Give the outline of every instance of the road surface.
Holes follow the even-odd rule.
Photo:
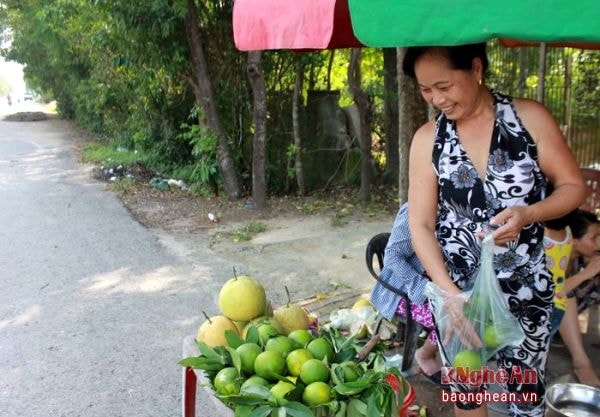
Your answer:
[[[27,123],[0,121],[0,355],[0,417],[83,416],[87,417],[150,416],[181,416],[181,368],[177,363],[181,356],[183,337],[194,333],[201,320],[201,309],[216,313],[215,294],[231,272],[231,264],[211,253],[208,249],[196,248],[204,258],[190,264],[175,242],[164,244],[169,238],[148,230],[138,223],[105,186],[90,179],[89,169],[74,162],[72,127],[58,119]],[[209,408],[203,415],[212,415]]]

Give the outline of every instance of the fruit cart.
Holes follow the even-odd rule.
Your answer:
[[[292,374],[291,368],[278,374],[288,376],[278,378],[283,385],[301,387],[294,391],[302,392],[302,398],[292,397],[293,392],[286,391],[282,397],[275,395],[273,382],[266,388],[260,388],[269,396],[270,391],[278,399],[273,402],[273,396],[268,401],[265,396],[262,403],[269,402],[271,407],[280,407],[288,410],[288,415],[292,415],[295,407],[300,408],[304,416],[314,415],[325,416],[332,415],[334,409],[356,406],[362,402],[362,408],[367,406],[366,394],[384,401],[383,410],[394,410],[400,416],[406,415],[406,410],[415,400],[415,392],[407,381],[401,377],[397,370],[389,368],[382,354],[384,347],[380,342],[379,335],[370,339],[355,340],[357,336],[345,333],[322,326],[320,330],[311,332],[317,340],[325,336],[331,343],[331,356],[329,361],[316,357],[312,361],[318,362],[325,368],[329,385],[322,382],[317,382],[327,387],[328,398],[314,405],[303,396],[312,384],[304,379],[304,374]],[[219,389],[217,382],[219,371],[215,377],[215,372],[206,373],[195,364],[190,366],[189,360],[194,359],[206,360],[212,356],[235,354],[236,347],[229,343],[229,347],[215,347],[213,352],[204,342],[198,342],[196,334],[184,338],[183,344],[182,379],[182,416],[187,417],[195,417],[202,406],[203,414],[220,417],[233,417],[235,412],[222,401],[228,401],[229,406],[236,407]],[[328,321],[329,313],[354,300],[361,294],[353,291],[338,294],[315,297],[298,303],[310,309],[322,324]],[[242,385],[242,393],[238,384],[235,394],[239,396],[246,392]],[[348,379],[346,371],[357,372],[353,379]],[[266,354],[268,343],[279,336],[269,338],[264,346]],[[228,367],[236,362],[231,355]],[[306,342],[303,347],[310,349],[311,342]],[[248,344],[248,337],[242,343]],[[358,388],[356,384],[368,387]],[[293,379],[293,384],[289,384],[289,379]],[[290,357],[295,353],[291,350]]]

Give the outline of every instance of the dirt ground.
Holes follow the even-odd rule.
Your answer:
[[[268,282],[276,282],[288,287],[294,299],[303,299],[320,293],[349,288],[369,290],[374,281],[367,272],[365,260],[365,249],[369,239],[374,235],[391,229],[398,203],[384,193],[376,195],[371,204],[363,206],[357,203],[356,190],[342,189],[318,193],[305,198],[293,197],[273,197],[269,199],[268,208],[264,210],[254,210],[248,200],[232,203],[222,198],[198,197],[177,189],[161,191],[146,184],[127,191],[116,190],[125,205],[141,223],[150,228],[158,229],[171,234],[184,235],[197,239],[207,239],[212,250],[233,263],[244,265],[247,272]],[[277,304],[285,302],[281,297],[284,292],[280,289],[274,292],[280,299],[271,300]]]

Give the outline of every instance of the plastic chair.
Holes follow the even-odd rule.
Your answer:
[[[376,281],[388,290],[398,295],[404,300],[407,312],[406,318],[395,314],[394,319],[397,323],[397,328],[396,337],[399,342],[401,333],[402,336],[403,349],[401,371],[404,372],[408,371],[412,366],[414,355],[418,345],[419,334],[423,330],[423,326],[413,320],[410,308],[411,304],[407,294],[383,281],[373,267],[373,258],[376,257],[380,272],[384,265],[384,256],[387,243],[391,234],[389,233],[381,233],[372,237],[367,245],[366,252],[366,263],[369,271]],[[382,323],[385,318],[380,314],[378,315],[373,333],[377,334]]]

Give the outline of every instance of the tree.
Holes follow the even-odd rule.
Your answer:
[[[399,176],[399,144],[398,140],[399,130],[398,84],[396,51],[394,48],[383,48],[384,62],[384,120],[385,142],[386,166],[384,177],[387,184],[398,184]]]
[[[427,121],[427,107],[421,95],[415,80],[405,75],[402,70],[402,62],[407,48],[398,48],[397,50],[399,113],[399,164],[400,168],[399,173],[399,199],[400,205],[407,201],[408,195],[408,170],[409,152],[413,137],[417,129]]]
[[[360,124],[360,131],[359,138],[361,153],[361,182],[359,194],[360,199],[364,202],[369,201],[370,197],[371,173],[371,147],[372,143],[371,134],[371,108],[369,99],[361,87],[361,48],[352,48],[350,62],[348,66],[348,85],[358,109]]]
[[[266,119],[267,107],[266,100],[265,83],[261,67],[261,51],[248,52],[247,74],[251,84],[254,98],[253,103],[254,138],[253,143],[252,176],[252,196],[255,208],[260,209],[265,208],[266,194],[265,172],[266,168]]]
[[[300,126],[300,117],[299,113],[302,99],[304,72],[304,63],[301,56],[296,57],[296,67],[292,110],[293,126],[294,148],[294,171],[297,182],[299,195],[304,196],[306,193],[302,161],[302,142]]]
[[[195,91],[198,104],[203,111],[201,123],[205,124],[209,131],[218,137],[217,155],[223,180],[224,189],[230,200],[236,200],[240,198],[241,192],[234,164],[230,155],[227,136],[223,127],[218,113],[212,85],[202,43],[199,35],[197,6],[194,0],[187,0],[188,9],[185,19],[185,27],[192,60],[195,71],[195,78],[188,78]]]

